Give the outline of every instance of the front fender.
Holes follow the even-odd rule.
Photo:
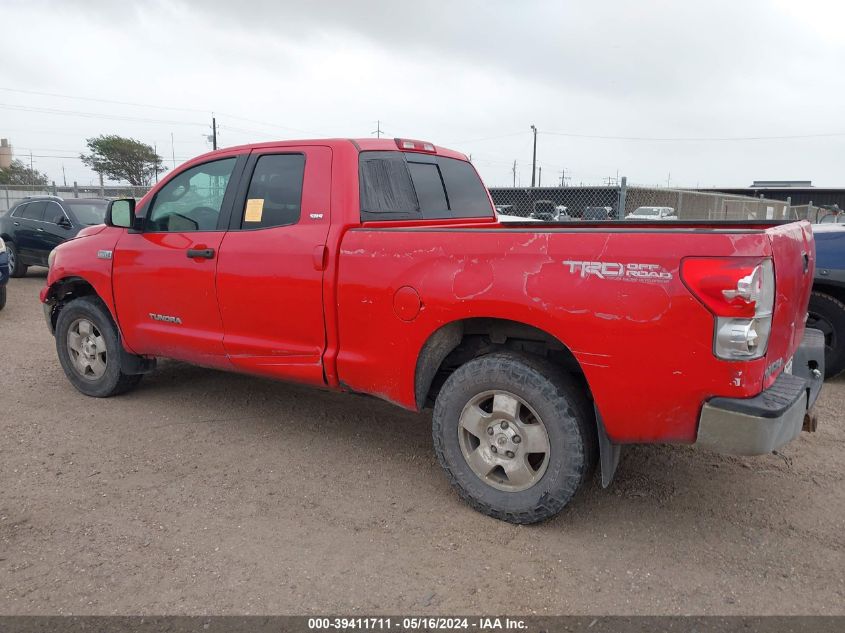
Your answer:
[[[81,233],[76,238],[58,246],[53,252],[52,261],[45,285],[40,292],[40,301],[46,305],[53,306],[67,297],[76,295],[95,294],[105,305],[120,330],[120,325],[117,316],[112,286],[112,263],[111,254],[122,232],[118,227],[99,227],[86,234]]]

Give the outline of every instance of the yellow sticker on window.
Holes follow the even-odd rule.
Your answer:
[[[248,199],[247,201],[244,218],[244,222],[259,222],[262,220],[264,200],[263,198],[261,199]]]

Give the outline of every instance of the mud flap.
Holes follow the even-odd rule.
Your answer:
[[[600,458],[600,463],[602,483],[602,488],[607,488],[611,483],[614,477],[619,461],[621,450],[621,445],[612,443],[607,436],[601,415],[597,408],[594,405],[597,426],[597,430]]]

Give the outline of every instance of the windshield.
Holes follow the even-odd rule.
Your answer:
[[[104,223],[105,214],[108,202],[104,200],[65,200],[65,204],[69,207],[78,222],[84,225],[95,225]]]

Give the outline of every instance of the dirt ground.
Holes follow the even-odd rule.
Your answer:
[[[819,401],[820,431],[803,435],[779,455],[734,459],[678,447],[633,447],[624,452],[615,483],[605,491],[595,480],[559,517],[538,526],[516,527],[474,513],[452,492],[431,451],[430,414],[413,414],[374,399],[320,391],[167,362],[129,395],[106,400],[90,399],[74,391],[62,372],[37,299],[45,271],[33,268],[28,277],[10,282],[8,302],[0,321],[0,614],[301,614],[452,613],[475,614],[845,614],[845,379],[828,382]]]

